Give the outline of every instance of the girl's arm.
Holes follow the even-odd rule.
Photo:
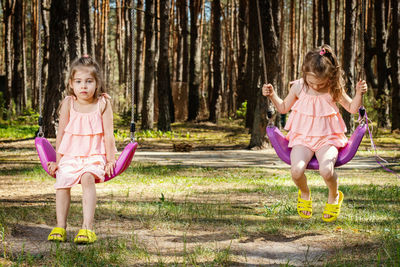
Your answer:
[[[356,88],[356,93],[353,99],[351,99],[343,90],[341,98],[340,97],[339,102],[349,113],[354,114],[358,112],[359,108],[362,104],[362,96],[367,92],[368,88],[366,82],[363,80],[361,80],[357,83]]]
[[[49,162],[48,165],[49,171],[53,176],[58,168],[58,165],[63,155],[57,152],[63,137],[65,129],[69,121],[70,106],[70,102],[71,100],[68,96],[61,104],[59,115],[59,121],[56,139],[56,162]]]
[[[105,169],[107,175],[110,176],[115,166],[115,142],[113,124],[113,113],[111,105],[109,99],[106,99],[105,109],[102,115],[105,142],[106,156],[107,163]]]
[[[301,87],[299,86],[292,86],[288,94],[284,100],[283,100],[276,94],[272,85],[270,84],[264,84],[262,88],[262,93],[264,96],[268,96],[269,98],[273,103],[279,113],[284,114],[288,112],[291,108],[297,99],[297,96]]]

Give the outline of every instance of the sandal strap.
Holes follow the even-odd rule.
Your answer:
[[[66,239],[66,230],[64,228],[58,227],[54,227],[48,236],[48,240],[51,241],[65,241]]]
[[[342,192],[340,191],[338,191],[339,197],[338,203],[336,204],[332,204],[326,203],[323,213],[323,215],[330,215],[332,217],[326,218],[323,216],[323,220],[329,222],[336,220],[340,213],[340,209],[343,201],[344,196]]]
[[[97,238],[96,234],[92,231],[88,229],[80,229],[74,240],[74,242],[79,243],[92,243],[96,241],[97,239]]]

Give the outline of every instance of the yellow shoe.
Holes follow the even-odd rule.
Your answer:
[[[300,217],[307,219],[311,218],[312,216],[312,204],[311,191],[310,194],[310,200],[305,200],[301,198],[301,190],[299,190],[298,193],[297,207],[297,211]],[[305,214],[301,211],[307,211],[311,213],[308,215]]]
[[[65,229],[60,227],[54,227],[51,232],[48,236],[48,241],[54,241],[65,242],[67,237]]]
[[[326,203],[323,213],[322,218],[322,220],[326,222],[330,222],[335,221],[338,217],[340,213],[341,204],[342,204],[344,197],[343,193],[340,191],[338,191],[339,195],[339,197],[338,204],[330,204]],[[326,218],[324,217],[325,214],[332,216],[328,218]]]
[[[97,239],[97,238],[96,234],[92,231],[88,229],[80,229],[78,233],[74,239],[74,242],[78,244],[85,244],[94,243]]]

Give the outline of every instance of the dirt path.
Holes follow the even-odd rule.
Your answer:
[[[207,167],[234,167],[255,167],[288,168],[290,167],[279,159],[273,149],[267,149],[254,151],[250,150],[225,150],[215,151],[211,150],[203,151],[181,152],[155,151],[142,151],[138,150],[135,154],[134,160],[140,162],[149,162],[157,164],[166,165],[194,166]],[[342,169],[372,169],[380,167],[375,160],[374,157],[364,157],[356,156],[348,163],[340,167]]]

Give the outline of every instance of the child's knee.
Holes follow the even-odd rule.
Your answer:
[[[81,178],[81,184],[82,186],[86,186],[91,185],[95,183],[95,178],[93,174],[89,173],[84,173]]]
[[[328,165],[320,166],[319,171],[321,176],[326,180],[330,180],[334,178],[334,168],[333,164],[326,164]]]
[[[305,167],[299,166],[291,166],[291,174],[293,179],[296,180],[301,178],[302,177],[303,177],[305,171]]]

